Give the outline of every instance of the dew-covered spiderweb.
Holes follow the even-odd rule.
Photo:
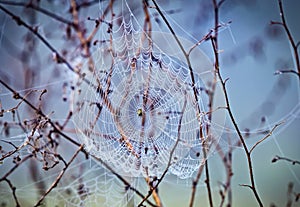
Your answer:
[[[181,179],[191,178],[208,157],[217,143],[222,132],[224,121],[224,111],[217,111],[213,121],[208,118],[210,112],[208,106],[209,97],[207,93],[209,83],[213,83],[213,65],[198,48],[191,52],[188,62],[173,35],[159,31],[145,31],[143,23],[134,12],[127,1],[123,1],[114,13],[121,13],[113,18],[109,27],[110,33],[104,32],[100,34],[100,40],[105,40],[93,54],[94,65],[84,64],[82,69],[84,80],[79,78],[80,86],[74,92],[73,119],[79,138],[85,145],[85,149],[92,155],[108,164],[115,171],[120,175],[132,178],[146,178],[155,179],[160,177],[165,171]],[[191,48],[194,44],[180,37],[181,43],[185,49]],[[220,98],[215,105],[224,106],[224,102]],[[202,155],[204,147],[206,155]]]
[[[194,96],[193,84],[191,80],[187,65],[179,59],[161,51],[153,40],[148,37],[144,41],[151,41],[151,48],[141,48],[140,43],[143,33],[136,32],[130,22],[129,31],[125,31],[121,39],[114,39],[113,52],[114,50],[113,66],[101,58],[111,55],[100,49],[95,53],[100,53],[95,66],[92,76],[86,75],[90,81],[93,77],[93,82],[86,86],[82,86],[79,94],[75,94],[74,101],[76,105],[74,109],[79,111],[75,117],[74,122],[89,152],[109,162],[116,168],[125,174],[136,177],[143,176],[159,176],[167,166],[170,153],[178,138],[180,139],[174,153],[173,163],[169,171],[183,178],[189,177],[198,167],[201,162],[200,155],[194,157],[197,153],[201,154],[200,128],[210,124],[207,119],[207,98],[203,91],[205,87],[200,78],[201,73],[196,75],[195,87],[199,97],[197,103]],[[180,118],[182,116],[181,129],[177,131]],[[101,89],[95,88],[98,80]],[[107,92],[107,100],[102,100]],[[187,102],[183,113],[183,104]],[[200,113],[196,111],[199,106]],[[126,24],[125,20],[122,24]]]
[[[38,93],[46,88],[51,92],[64,89],[63,98],[67,100],[67,107],[63,108],[56,104],[56,98],[61,98],[61,94],[53,98],[48,109],[51,119],[58,122],[64,122],[63,118],[52,111],[72,111],[71,120],[64,130],[82,144],[88,155],[81,153],[69,167],[60,181],[46,197],[43,204],[50,206],[137,206],[153,186],[164,176],[159,187],[170,186],[191,191],[195,176],[206,160],[214,157],[219,152],[241,147],[232,123],[225,118],[227,114],[223,91],[214,71],[213,54],[208,57],[204,54],[212,49],[202,51],[202,41],[198,46],[199,34],[196,39],[179,18],[173,18],[180,9],[177,4],[160,2],[163,9],[165,15],[175,31],[176,37],[172,34],[150,1],[148,7],[144,8],[144,1],[131,1],[125,0],[115,1],[110,8],[110,1],[99,0],[86,12],[82,10],[88,29],[101,25],[91,45],[90,59],[76,47],[68,58],[76,72],[65,69],[63,75],[56,80],[49,80],[45,76],[35,87],[18,90],[22,95],[32,90]],[[285,123],[273,132],[272,137],[280,152],[281,148],[276,140],[276,136],[290,125],[295,119],[299,119],[300,107],[299,90],[293,91],[297,96],[297,100],[284,105],[284,99],[288,99],[292,93],[285,95],[288,88],[295,84],[294,80],[281,76],[267,97],[253,108],[250,102],[245,104],[241,113],[232,98],[240,91],[230,88],[235,79],[234,74],[227,79],[229,95],[235,114],[246,114],[241,121],[237,115],[238,123],[247,142],[251,144],[272,130],[273,126],[278,123]],[[18,180],[26,172],[33,182],[29,183],[21,180],[16,192],[19,198],[26,201],[25,205],[32,206],[31,198],[38,199],[53,182],[61,172],[63,164],[48,171],[37,171],[45,166],[54,166],[60,161],[57,152],[62,153],[64,160],[69,160],[76,147],[61,138],[56,140],[61,144],[55,152],[50,146],[37,154],[32,145],[42,146],[48,143],[45,131],[26,129],[12,132],[9,138],[0,139],[6,144],[10,142],[17,146],[24,146],[19,153],[22,158],[33,153],[40,162],[37,166],[32,161],[28,166],[22,165],[11,178]],[[232,44],[238,44],[239,40],[234,38],[235,30],[231,31],[223,22],[220,26],[220,34],[229,33]],[[11,189],[0,190],[0,197],[7,203],[13,203]],[[278,104],[276,113],[272,114],[265,110],[271,108],[272,103]],[[1,27],[0,46],[2,44],[6,21],[5,18]],[[10,92],[1,92],[1,99],[8,99]],[[148,206],[155,203],[152,197],[143,203]],[[173,196],[169,191],[159,191],[160,195]],[[275,94],[279,92],[284,98],[274,100]],[[213,86],[214,94],[213,104],[210,96]],[[1,71],[1,75],[11,76],[7,71]],[[197,188],[204,186],[205,182],[201,180]],[[212,166],[212,175],[219,173]],[[9,164],[5,162],[1,167],[6,168]],[[53,40],[59,36],[54,31]],[[41,118],[40,125],[47,121]],[[226,75],[229,70],[221,70]],[[83,5],[84,1],[77,1]],[[46,30],[42,34],[47,36]]]
[[[146,32],[126,1],[122,1],[120,8],[121,15],[112,20],[111,36],[102,33],[101,39],[111,39],[100,46],[94,53],[95,65],[90,69],[87,64],[83,66],[83,72],[88,82],[83,81],[80,86],[80,91],[74,91],[74,108],[75,114],[74,123],[77,131],[88,152],[110,164],[119,174],[134,177],[160,177],[165,169],[169,167],[169,172],[183,179],[190,177],[199,167],[204,160],[202,150],[204,141],[207,148],[212,145],[213,141],[218,142],[219,131],[215,130],[216,134],[210,141],[205,130],[211,123],[208,119],[208,97],[205,84],[212,80],[212,65],[201,51],[195,51],[193,55],[197,54],[197,60],[192,59],[191,68],[195,65],[192,76],[189,67],[179,46],[172,35],[160,32]],[[219,117],[219,122],[214,125],[222,126],[222,117]],[[169,164],[170,153],[176,144],[171,160]],[[187,47],[188,42],[180,41]]]

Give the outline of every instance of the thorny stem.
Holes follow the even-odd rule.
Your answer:
[[[195,78],[192,66],[190,61],[189,54],[185,50],[178,37],[170,24],[163,13],[158,5],[155,0],[151,0],[155,6],[155,8],[158,12],[164,21],[168,28],[172,34],[185,57],[186,59],[189,70],[192,83],[193,93],[194,91],[194,97],[197,104],[198,115],[201,112],[199,107],[198,102],[197,90],[195,86]],[[212,196],[210,184],[210,180],[208,164],[207,157],[206,141],[204,140],[203,133],[203,128],[200,122],[200,138],[203,145],[202,149],[205,162],[206,181],[205,181],[207,188],[209,200],[209,203],[211,207],[213,206]]]
[[[222,87],[228,112],[232,123],[233,123],[235,130],[236,131],[241,142],[247,157],[251,186],[247,185],[252,190],[257,201],[260,207],[263,207],[263,204],[256,189],[253,170],[251,157],[251,153],[248,148],[245,141],[243,136],[240,130],[232,112],[231,108],[226,87],[226,82],[224,81],[219,68],[219,57],[218,38],[218,34],[219,14],[219,8],[220,4],[217,4],[217,0],[212,0],[213,2],[214,7],[215,23],[215,36],[211,38],[211,40],[214,52],[215,58],[215,69],[219,79],[222,85]]]

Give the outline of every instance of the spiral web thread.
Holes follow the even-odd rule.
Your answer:
[[[79,87],[82,91],[81,95],[76,94],[74,109],[80,109],[75,120],[81,140],[85,144],[90,153],[100,157],[106,161],[122,174],[134,188],[141,189],[144,194],[148,192],[143,179],[131,178],[148,176],[143,166],[150,166],[159,165],[156,169],[148,170],[149,176],[159,176],[166,166],[172,148],[177,140],[178,132],[178,121],[182,113],[182,106],[185,100],[188,100],[188,104],[183,114],[183,123],[189,123],[180,130],[182,140],[190,135],[195,135],[199,137],[198,131],[194,132],[196,123],[211,126],[214,130],[214,140],[217,140],[223,129],[222,121],[208,121],[205,115],[207,100],[206,94],[201,91],[211,78],[211,64],[207,62],[201,62],[202,68],[193,67],[198,80],[195,87],[199,90],[199,105],[202,110],[201,118],[195,117],[196,111],[194,98],[191,93],[192,89],[190,77],[184,60],[171,35],[152,33],[153,47],[149,47],[148,40],[144,33],[142,23],[138,22],[138,15],[131,10],[126,1],[122,1],[121,14],[115,18],[115,22],[123,22],[119,25],[114,23],[113,32],[113,47],[117,54],[113,59],[107,50],[111,46],[107,43],[102,44],[94,55],[96,64],[94,73],[90,73],[85,65],[83,72],[87,72],[87,77],[94,82],[101,81],[103,92],[107,87],[107,80],[109,76],[110,66],[113,65],[112,82],[108,98],[119,115],[113,117],[111,112],[103,102],[103,99],[93,86],[82,83]],[[133,192],[125,188],[124,184],[108,171],[97,164],[84,162],[72,166],[58,185],[47,198],[47,204],[62,206],[102,206],[121,206],[128,205],[132,202],[136,203]],[[169,172],[181,178],[189,178],[201,163],[202,155],[197,154],[202,148],[201,143],[187,138],[188,142],[180,141],[173,156],[172,163]],[[136,132],[133,127],[141,127],[138,122],[140,113],[145,111],[142,106],[144,83],[148,81],[149,67],[150,63],[153,64],[149,84],[149,97],[154,102],[157,110],[165,111],[170,108],[169,119],[161,119],[162,115],[156,117],[157,124],[154,129],[150,127],[152,122],[145,122],[146,129],[143,137],[139,139],[125,139],[120,141],[120,135],[114,122],[118,121],[126,134],[136,134],[132,137],[140,137],[140,133]],[[286,122],[274,133],[278,134],[291,124],[295,119],[299,119],[299,101],[294,108],[283,117],[279,117]],[[33,192],[37,184],[33,184],[18,188],[18,194],[25,199],[36,198],[37,192]],[[164,131],[165,128],[172,132],[163,135],[168,139],[147,139],[151,134],[151,130],[159,138],[158,131]],[[9,141],[22,142],[25,134],[14,137],[9,137]],[[10,191],[2,190],[0,197],[6,200],[11,195]],[[264,131],[274,125],[274,121],[266,126],[258,126],[257,131]],[[136,64],[136,72],[129,83],[132,64]],[[110,40],[109,36],[104,30],[99,39]],[[53,173],[51,177],[45,176],[46,183],[54,179],[58,175]],[[103,108],[102,116],[97,118],[99,103]],[[140,168],[136,169],[139,164],[136,154],[141,156]],[[163,155],[158,156],[153,146],[158,146],[157,150]],[[226,132],[235,133],[234,129],[228,128]],[[135,94],[139,94],[139,99],[135,100]],[[45,87],[38,86],[29,90]],[[159,62],[164,64],[161,70]],[[98,3],[101,11],[102,3]],[[145,44],[140,45],[143,38]],[[159,102],[156,97],[162,97]],[[2,93],[1,96],[11,95]],[[150,163],[153,159],[157,163]],[[225,106],[221,103],[216,106]],[[109,135],[103,138],[102,134]],[[164,86],[167,90],[161,90]],[[144,185],[140,184],[141,179]],[[4,25],[1,30],[2,35]],[[164,128],[160,126],[169,126]],[[146,157],[146,148],[148,148]],[[191,120],[187,119],[191,116]],[[214,151],[210,149],[210,153]]]
[[[104,40],[93,55],[95,63],[92,73],[87,63],[81,70],[90,84],[78,79],[78,86],[74,92],[73,119],[80,140],[88,152],[104,161],[129,182],[132,187],[137,189],[146,195],[149,189],[143,178],[152,178],[159,177],[168,167],[168,173],[182,179],[189,179],[205,160],[202,153],[203,146],[200,138],[205,139],[209,152],[213,152],[212,141],[217,141],[223,129],[223,114],[219,121],[209,121],[207,116],[208,110],[208,97],[205,91],[208,83],[212,80],[212,65],[201,51],[195,50],[191,55],[191,60],[194,65],[195,85],[192,81],[188,66],[173,36],[160,32],[149,33],[145,32],[137,14],[131,10],[131,6],[124,0],[119,12],[117,7],[115,13],[121,12],[113,21],[112,33],[108,34],[104,28],[98,39]],[[91,161],[91,165],[85,161],[73,165],[46,199],[46,203],[52,206],[93,206],[101,203],[101,206],[122,206],[140,201],[134,199],[134,192],[125,188],[124,184],[107,170]],[[33,197],[39,193],[27,190],[35,188],[36,183],[19,188],[18,193],[25,197]],[[208,125],[216,130],[211,132],[213,139],[209,140],[209,135],[204,131],[200,133],[200,125],[204,130]],[[59,174],[54,172],[52,177],[46,177],[43,181],[48,184]],[[188,48],[194,45],[181,38],[182,43]],[[198,102],[195,101],[194,88],[197,92]],[[102,2],[98,3],[102,11]],[[168,164],[171,155],[170,167]],[[169,154],[174,149],[173,155]]]
[[[201,74],[195,73],[196,80],[193,84],[188,67],[178,54],[166,54],[162,45],[156,43],[154,37],[144,31],[125,0],[122,5],[122,18],[115,20],[120,22],[120,26],[112,29],[112,43],[105,44],[96,51],[94,56],[95,64],[92,72],[83,66],[87,79],[92,80],[90,84],[82,83],[80,93],[75,93],[75,110],[78,110],[74,119],[80,138],[90,153],[104,160],[122,175],[133,177],[159,177],[165,169],[169,167],[169,172],[183,179],[190,177],[198,168],[204,160],[202,153],[202,143],[205,139],[207,146],[211,144],[205,131],[199,131],[212,123],[208,121],[207,114],[208,97],[204,91],[206,87],[201,78]],[[171,149],[177,144],[172,156],[172,163],[168,167]],[[196,102],[193,86],[197,89],[198,102]],[[168,41],[165,36],[158,34],[158,38]],[[185,100],[187,100],[186,109],[182,111]],[[182,121],[179,132],[179,121],[182,116]]]
[[[89,153],[107,163],[120,175],[125,177],[132,186],[147,194],[147,186],[143,178],[154,179],[161,176],[165,170],[181,179],[189,179],[204,161],[203,150],[203,140],[205,140],[208,154],[213,151],[213,142],[217,142],[223,130],[224,118],[223,113],[216,112],[216,120],[208,121],[208,96],[205,91],[208,83],[212,82],[212,65],[201,51],[197,50],[191,54],[191,61],[194,69],[195,83],[192,82],[191,75],[183,55],[174,39],[171,35],[160,32],[145,33],[142,24],[138,20],[138,14],[134,14],[126,1],[122,1],[120,10],[113,13],[121,12],[112,21],[111,34],[104,31],[100,34],[100,40],[105,40],[93,54],[94,66],[91,71],[88,64],[83,66],[82,71],[90,84],[80,80],[79,90],[74,91],[74,123],[79,138]],[[99,166],[92,166],[96,170],[88,169],[92,176],[90,181],[83,176],[71,183],[69,188],[60,188],[64,192],[68,189],[79,189],[83,185],[89,190],[84,198],[75,192],[71,197],[70,204],[75,205],[100,202],[107,206],[123,206],[132,202],[136,204],[141,199],[134,199],[134,193],[124,187],[122,183],[104,169],[99,169]],[[193,46],[188,41],[180,39],[187,48]],[[205,130],[206,126],[216,129],[210,131],[210,137]],[[194,87],[198,97],[198,103],[194,95]],[[216,103],[223,107],[223,103],[217,100]],[[200,134],[200,125],[203,130]]]

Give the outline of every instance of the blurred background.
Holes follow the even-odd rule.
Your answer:
[[[297,75],[289,73],[275,75],[278,70],[296,70],[295,61],[289,40],[281,25],[270,25],[270,21],[281,22],[278,1],[238,0],[226,0],[220,10],[220,31],[219,35],[220,67],[223,78],[228,79],[226,83],[229,99],[234,116],[247,141],[249,148],[266,135],[277,124],[281,123],[274,131],[270,137],[254,149],[252,156],[254,175],[258,191],[265,206],[285,206],[289,199],[288,188],[289,183],[293,183],[293,193],[300,194],[300,165],[281,160],[271,163],[276,155],[300,161],[300,83]],[[61,124],[67,119],[70,107],[73,103],[71,98],[72,88],[76,83],[76,75],[68,70],[65,65],[56,63],[55,54],[27,29],[19,25],[1,9],[0,14],[0,79],[9,85],[37,106],[42,108],[45,114],[50,115],[51,119]],[[113,191],[119,195],[123,188],[121,183],[105,169],[80,155],[57,188],[49,196],[49,200],[56,201],[58,206],[71,206],[75,205],[95,206],[102,202],[109,206],[114,198],[123,200],[115,206],[130,205],[131,195],[125,193],[124,196],[113,195]],[[31,1],[0,1],[0,6],[7,9],[33,27],[61,54],[68,60],[74,68],[80,65],[84,55],[75,31],[63,23],[23,4],[31,2],[69,21],[73,19],[70,9],[70,1]],[[210,0],[168,1],[157,1],[177,35],[193,43],[197,42],[213,28],[214,24],[213,6]],[[11,109],[21,101],[12,98],[12,93],[0,84],[0,107],[5,113],[1,114],[0,151],[2,155],[25,143],[31,129],[21,129],[19,122],[38,120],[35,113],[22,102],[12,114]],[[231,183],[233,206],[256,206],[257,203],[250,189],[239,185],[250,183],[245,153],[242,147],[235,145],[238,138],[230,120],[227,118],[220,144],[223,150],[233,149],[233,158],[232,165],[233,175]],[[40,193],[38,189],[47,189],[63,166],[47,171],[42,170],[42,163],[32,161],[22,164],[8,177],[17,189],[17,194],[21,199],[22,206],[31,206],[33,200],[38,200]],[[159,190],[164,206],[188,206],[191,193],[191,180],[181,180],[170,175],[160,186]],[[95,1],[81,0],[76,3],[83,6],[79,8],[79,24],[86,29],[84,34],[88,36],[95,26],[94,20],[102,15],[109,1]],[[209,166],[215,206],[219,206],[221,199],[219,193],[226,178],[225,168],[217,152],[209,157]],[[300,1],[284,0],[283,6],[287,22],[296,43],[300,40],[299,13]],[[143,22],[144,15],[141,3],[122,1],[115,2],[114,9],[116,14],[127,15],[121,11],[127,2],[132,13],[138,21]],[[2,178],[15,164],[17,157],[22,158],[31,153],[30,149],[25,148],[0,162],[0,177]],[[80,195],[68,194],[68,190],[79,193],[80,180],[83,175],[90,180],[84,184],[90,195],[96,192],[96,197],[83,204],[78,201]],[[0,185],[0,206],[15,206],[12,192],[7,183],[2,181]],[[195,206],[208,206],[207,194],[203,175],[198,186]],[[170,33],[155,9],[150,9],[153,31]],[[63,147],[58,150],[68,161],[77,149],[67,141],[61,140]],[[214,56],[210,41],[206,41],[198,47],[214,63]],[[103,29],[97,33],[94,40],[102,40],[108,26],[104,24]],[[76,139],[71,120],[64,130]],[[300,201],[296,202],[293,194],[293,206],[300,206]],[[44,89],[48,89],[41,101],[39,98]],[[91,48],[91,52],[95,51],[99,45],[95,44]],[[142,181],[134,181],[134,185],[139,186]],[[45,206],[55,206],[50,201]],[[17,3],[12,6],[8,2]],[[73,199],[66,199],[69,195]],[[148,5],[153,5],[150,0]]]

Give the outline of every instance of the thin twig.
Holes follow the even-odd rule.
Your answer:
[[[286,207],[292,207],[293,202],[292,197],[293,193],[293,189],[294,185],[291,181],[288,185],[287,196],[287,200]]]
[[[246,153],[248,165],[250,178],[251,184],[251,186],[250,186],[260,207],[264,206],[263,205],[256,189],[255,184],[253,170],[252,164],[251,155],[243,137],[243,136],[236,122],[231,109],[227,92],[225,85],[219,70],[217,70],[218,76],[221,81],[224,95],[225,95],[225,99],[227,107],[227,110],[229,114],[231,121],[232,122],[244,149],[245,153]],[[215,46],[213,46],[215,51],[213,52],[217,53]],[[212,40],[212,41],[214,45],[214,40]],[[245,186],[247,185],[242,185]]]
[[[97,161],[114,175],[125,185],[126,189],[129,189],[133,191],[140,197],[144,199],[145,197],[142,193],[135,188],[131,186],[129,182],[120,175],[109,165],[100,158],[93,155],[90,155]],[[146,201],[149,205],[153,207],[158,207],[155,204],[147,199]]]
[[[190,56],[191,52],[198,46],[205,41],[209,39],[213,31],[211,29],[207,34],[202,37],[198,42],[191,47],[187,53],[188,56]]]
[[[77,2],[75,0],[71,0],[70,5],[71,3],[71,12],[73,19],[74,31],[75,29],[78,38],[84,51],[86,57],[90,58],[90,42],[86,40],[84,32],[83,32],[84,30],[85,29],[80,27],[79,16],[77,8]]]
[[[173,147],[170,152],[169,159],[167,165],[167,166],[164,171],[162,175],[158,180],[155,186],[149,190],[148,195],[140,202],[138,206],[143,206],[143,203],[148,200],[148,198],[152,195],[153,191],[155,191],[158,187],[161,182],[167,173],[172,163],[171,164],[173,156],[173,155],[178,144],[180,140],[180,136],[181,124],[184,112],[186,107],[187,99],[185,96],[185,101],[183,106],[182,111],[178,125],[178,136],[176,141]]]
[[[197,173],[196,177],[193,181],[192,186],[192,191],[190,200],[189,205],[189,207],[193,207],[193,206],[195,199],[197,187],[198,184],[201,176],[204,169],[204,165],[200,165],[200,166]]]
[[[52,51],[57,62],[58,63],[64,63],[68,68],[68,69],[82,77],[82,75],[78,72],[71,66],[69,62],[67,62],[65,58],[63,58],[55,48],[39,33],[37,29],[30,26],[26,23],[18,16],[12,13],[12,12],[0,5],[0,9],[6,13],[13,18],[13,19],[17,24],[18,25],[23,26],[30,31],[36,36]]]
[[[252,147],[249,152],[251,154],[254,149],[262,142],[272,135],[275,129],[282,124],[284,123],[282,122],[280,123],[275,125],[266,136],[261,139],[255,143]]]
[[[63,17],[49,11],[32,3],[32,1],[29,1],[29,3],[22,2],[6,1],[1,0],[0,3],[1,4],[15,6],[20,6],[25,8],[29,8],[35,10],[48,16],[60,22],[67,24],[71,26],[74,26],[72,22],[64,18]]]
[[[217,151],[219,152],[221,158],[222,156],[223,158],[223,163],[226,170],[226,176],[227,176],[225,185],[223,183],[224,191],[220,190],[221,199],[220,204],[219,206],[221,207],[224,205],[226,196],[227,196],[228,200],[227,206],[232,206],[232,198],[231,183],[231,179],[233,175],[232,166],[232,158],[233,148],[231,145],[231,140],[229,136],[228,138],[228,145],[230,146],[227,155],[222,155],[222,151],[219,150],[220,146],[218,144],[217,147],[218,147]]]
[[[105,0],[92,0],[90,1],[84,1],[82,2],[77,4],[77,8],[76,8],[78,11],[82,8],[93,6],[94,4],[99,3]]]
[[[278,0],[278,2],[280,13],[281,20],[280,25],[282,25],[283,26],[288,37],[288,38],[293,50],[293,53],[296,64],[297,71],[300,81],[300,63],[298,51],[298,43],[295,43],[295,41],[291,33],[286,21],[284,12],[282,0]],[[271,23],[272,25],[272,22]]]
[[[114,115],[115,111],[112,107],[112,105],[108,99],[104,97],[105,93],[100,86],[96,86],[89,80],[85,77],[85,75],[80,73],[80,71],[74,69],[68,61],[46,40],[37,30],[30,26],[25,22],[18,16],[15,15],[11,12],[5,8],[0,5],[0,9],[2,10],[14,19],[17,24],[20,25],[24,26],[26,28],[39,38],[53,53],[57,63],[64,63],[70,71],[71,71],[78,75],[84,82],[90,86],[92,86],[99,94],[103,100],[103,102]]]
[[[300,73],[296,72],[298,71],[292,70],[278,70],[274,72],[274,75],[278,75],[286,73],[291,73],[297,75],[300,80]]]
[[[9,186],[12,191],[13,196],[16,204],[16,207],[20,207],[20,204],[16,195],[16,187],[14,186],[13,185],[11,181],[5,177],[3,180],[7,182]]]
[[[157,206],[158,207],[162,207],[162,203],[160,198],[158,194],[158,191],[156,190],[155,189],[152,193],[152,197],[155,202]],[[153,188],[153,182],[151,182],[150,178],[148,175],[145,179],[146,182],[150,190],[151,189]]]
[[[164,21],[166,25],[175,39],[180,49],[184,55],[189,69],[189,73],[191,78],[192,86],[194,95],[195,103],[200,103],[198,101],[197,90],[195,86],[195,77],[191,63],[189,56],[189,55],[185,50],[183,46],[175,32],[158,5],[155,0],[152,0],[153,4],[154,4],[157,11]],[[206,183],[208,194],[209,199],[209,203],[211,207],[213,206],[212,196],[210,184],[209,172],[208,167],[207,154],[204,137],[203,134],[203,128],[201,124],[200,124],[199,128],[200,134],[200,138],[203,145],[202,149],[205,162],[206,178]],[[199,115],[201,111],[198,104],[196,104],[197,106],[197,112]]]
[[[95,27],[91,33],[86,39],[87,42],[91,42],[94,37],[97,33],[97,32],[102,24],[103,21],[105,17],[110,10],[110,9],[114,2],[114,0],[110,0],[110,2],[106,8],[105,9],[102,16],[98,18],[100,19],[97,20],[97,23]]]
[[[0,79],[0,83],[4,86],[10,91],[14,94],[14,98],[16,99],[20,99],[36,112],[39,116],[40,115],[48,121],[53,128],[54,128],[55,132],[59,133],[61,135],[69,141],[77,146],[80,146],[80,144],[73,139],[61,132],[61,130],[52,122],[50,118],[41,111],[41,109],[39,109],[36,107],[24,97],[18,93],[4,81]]]
[[[296,164],[300,165],[300,161],[291,159],[290,158],[282,157],[277,155],[272,159],[272,163],[274,163],[280,160],[282,160],[292,163],[292,165],[296,165]]]
[[[231,107],[229,100],[225,82],[220,72],[219,57],[218,38],[217,34],[218,36],[219,12],[219,7],[217,1],[218,0],[212,0],[214,8],[215,22],[215,36],[211,38],[211,40],[214,52],[215,58],[215,70],[222,85],[223,92],[225,97],[225,101],[227,106],[227,110],[229,114],[231,122],[233,123],[235,130],[236,131],[241,142],[247,157],[248,166],[251,185],[244,185],[242,186],[247,186],[251,188],[258,203],[260,207],[264,206],[263,205],[263,204],[256,189],[252,164],[251,155],[245,141],[243,136],[240,130],[232,112]]]
[[[2,84],[15,95],[13,96],[19,99],[21,99],[31,108],[38,114],[47,120],[49,124],[53,127],[53,131],[57,133],[73,144],[79,147],[82,146],[72,138],[61,131],[59,127],[56,126],[48,116],[44,114],[41,110],[37,108],[33,105],[25,98],[23,97],[19,94],[12,88],[2,80],[0,78],[0,83]],[[89,155],[99,162],[113,174],[124,183],[125,186],[132,190],[139,196],[144,199],[144,195],[136,189],[129,184],[124,178],[115,171],[114,171],[112,167],[111,167],[101,159],[100,158],[93,155]],[[22,161],[18,163],[4,176],[0,179],[0,182],[6,177],[12,173],[21,163],[30,158],[34,155],[32,154],[31,154],[26,157],[22,159]],[[83,147],[81,150],[86,156],[87,157],[89,156],[88,151],[87,153]],[[157,206],[151,202],[147,200],[146,202],[150,205],[154,207]]]
[[[79,153],[79,152],[83,150],[83,145],[81,145],[76,151],[68,163],[67,162],[65,166],[60,173],[56,178],[55,180],[47,190],[41,197],[38,201],[34,206],[36,207],[42,204],[42,203],[45,198],[57,185],[60,181],[62,177],[65,173],[70,165],[72,163]]]
[[[15,165],[3,176],[2,177],[1,179],[0,177],[0,182],[2,182],[4,180],[10,175],[23,163],[33,157],[33,154],[29,154],[20,161],[15,163]]]

